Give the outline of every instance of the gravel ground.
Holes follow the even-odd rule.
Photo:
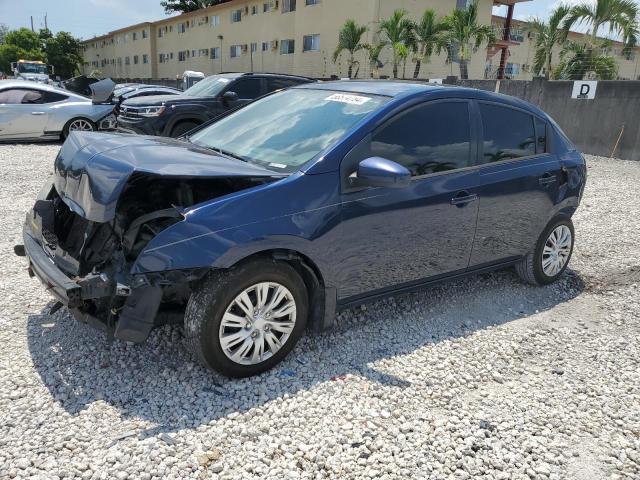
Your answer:
[[[0,478],[292,478],[540,478],[561,479],[640,478],[640,201],[640,163],[589,157],[589,181],[584,202],[576,217],[577,244],[570,270],[557,284],[544,288],[525,287],[511,271],[483,275],[344,312],[335,331],[304,338],[288,360],[273,372],[235,382],[217,377],[193,363],[184,348],[180,328],[167,326],[153,333],[146,345],[109,344],[101,333],[76,323],[64,309],[51,316],[47,312],[53,302],[36,280],[27,278],[25,261],[14,256],[11,247],[20,240],[22,218],[51,169],[59,145],[0,145],[1,204],[0,305]]]

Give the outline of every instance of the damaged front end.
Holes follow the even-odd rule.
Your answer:
[[[24,247],[18,245],[15,252],[29,257],[29,273],[38,277],[57,300],[69,308],[78,320],[102,329],[119,339],[136,342],[144,341],[154,325],[170,319],[180,318],[191,292],[192,284],[206,274],[208,267],[185,270],[162,271],[143,274],[131,274],[132,266],[147,244],[160,233],[175,223],[183,221],[190,207],[227,195],[275,180],[269,175],[247,175],[217,176],[212,172],[202,171],[203,175],[169,176],[132,167],[126,176],[113,183],[118,189],[104,187],[118,175],[104,167],[97,169],[104,174],[104,180],[85,168],[79,176],[75,162],[74,177],[57,162],[54,182],[46,187],[27,216],[23,231]],[[110,199],[117,196],[112,214],[107,215],[101,200]],[[89,177],[84,180],[93,196],[79,195],[82,176]],[[99,164],[93,160],[94,171]],[[98,185],[105,191],[99,192]]]

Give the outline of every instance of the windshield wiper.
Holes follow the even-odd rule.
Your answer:
[[[245,158],[232,152],[219,148],[220,147],[205,146],[205,148],[207,148],[220,154],[229,158],[231,158],[243,161],[248,163],[248,160]]]

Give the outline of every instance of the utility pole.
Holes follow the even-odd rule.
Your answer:
[[[30,17],[31,25],[31,29],[33,33],[34,31],[33,16]]]
[[[48,30],[47,15],[47,13],[45,13],[44,18],[45,29]]]

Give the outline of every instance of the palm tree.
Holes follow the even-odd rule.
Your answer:
[[[607,46],[606,42],[594,48],[591,44],[587,44],[575,42],[567,42],[564,47],[561,53],[561,62],[553,72],[553,79],[574,80],[581,80],[587,77],[594,77],[603,80],[607,80],[616,79],[618,72],[618,68],[615,59],[608,55],[598,53],[598,49]]]
[[[389,19],[381,21],[379,25],[382,41],[391,47],[393,56],[393,77],[398,79],[398,68],[399,62],[407,53],[407,46],[413,44],[413,22],[406,17],[407,12],[404,10],[395,10]]]
[[[561,24],[563,20],[568,14],[572,7],[560,4],[556,9],[551,12],[548,23],[539,18],[534,18],[529,21],[531,31],[535,33],[534,73],[540,75],[544,69],[546,79],[549,79],[552,70],[553,50],[555,46],[563,43],[566,39],[567,32],[563,29]]]
[[[445,25],[441,22],[437,21],[434,9],[427,9],[418,23],[414,25],[415,48],[414,52],[416,65],[413,75],[414,79],[418,78],[420,71],[422,62],[428,63],[432,55],[441,41],[442,33],[445,29]]]
[[[386,44],[380,42],[375,44],[365,44],[364,47],[368,53],[368,57],[371,75],[372,78],[379,78],[379,70],[383,64],[380,60],[380,55],[382,51],[386,46]]]
[[[355,53],[360,50],[364,49],[365,44],[361,41],[363,36],[369,28],[356,24],[354,20],[348,19],[339,32],[339,39],[338,44],[333,54],[333,61],[336,62],[340,54],[345,50],[349,52],[348,69],[348,77],[351,79],[354,65],[359,65],[359,62],[355,60]]]
[[[442,41],[438,47],[438,54],[445,46],[447,50],[447,61],[450,62],[457,60],[460,66],[460,74],[462,79],[468,79],[468,65],[471,59],[472,54],[476,52],[485,41],[489,45],[495,42],[495,34],[493,28],[489,25],[482,25],[477,22],[478,6],[478,0],[474,0],[464,9],[457,9],[443,19],[443,23],[445,29],[442,34]]]
[[[590,29],[591,42],[594,47],[597,43],[597,35],[599,30],[603,27],[608,26],[608,32],[621,36],[626,47],[628,49],[636,45],[639,37],[638,14],[639,11],[638,6],[633,0],[597,0],[594,2],[584,2],[573,7],[566,18],[564,24],[564,29],[566,33],[575,25],[585,24],[589,25]]]

